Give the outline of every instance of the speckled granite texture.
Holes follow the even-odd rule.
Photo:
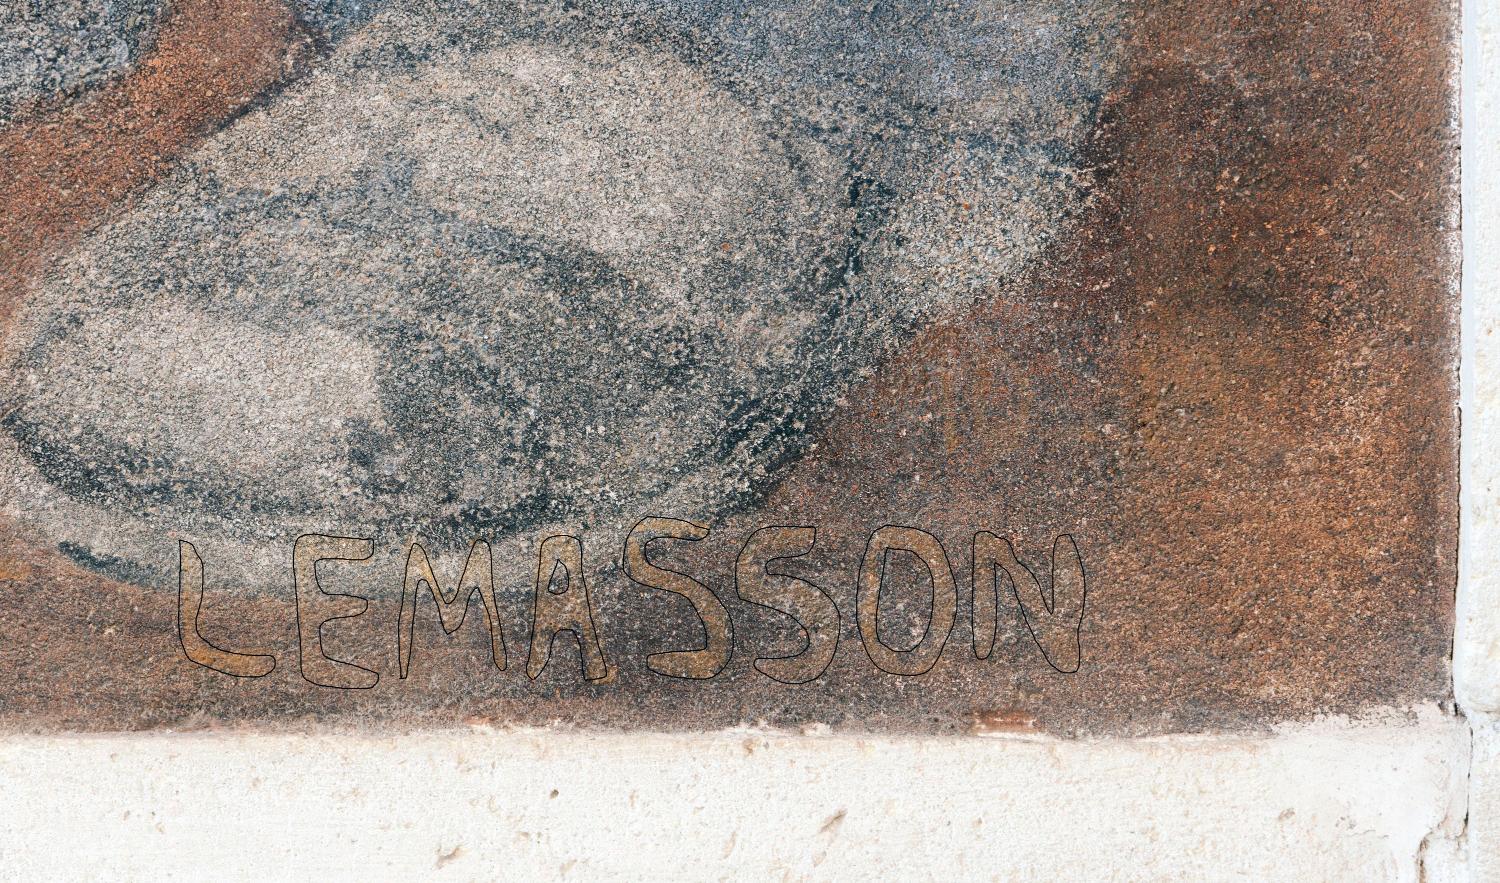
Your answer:
[[[196,722],[425,724],[470,720],[680,729],[758,723],[908,730],[1040,729],[1067,734],[1212,730],[1446,698],[1456,522],[1453,9],[1430,1],[1312,9],[1265,3],[962,2],[951,4],[579,2],[508,4],[179,0],[171,4],[43,4],[0,22],[0,161],[14,172],[0,187],[0,587],[0,719],[9,727],[139,728]],[[462,611],[404,604],[417,542],[450,592],[476,538],[492,559],[493,596]],[[367,539],[366,548],[296,574],[292,549],[313,533]],[[204,606],[179,608],[182,541],[203,561]],[[635,555],[626,536],[647,515],[681,520],[674,535]],[[195,636],[241,653],[237,678],[192,662]]]
[[[150,32],[163,6],[154,0],[12,0],[0,7],[0,122],[6,121],[18,111],[57,97],[72,95],[132,67],[149,41]]]

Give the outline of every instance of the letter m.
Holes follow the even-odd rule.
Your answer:
[[[487,543],[477,539],[471,546],[456,588],[450,597],[443,591],[425,551],[420,544],[414,543],[409,552],[405,571],[401,608],[398,621],[398,643],[400,678],[406,678],[409,672],[417,608],[422,586],[427,586],[438,609],[441,623],[445,633],[452,635],[462,626],[474,594],[478,592],[485,612],[491,639],[492,657],[497,668],[503,672],[506,668],[506,648],[494,594],[492,553]]]

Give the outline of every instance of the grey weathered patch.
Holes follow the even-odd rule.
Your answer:
[[[354,29],[368,21],[384,4],[384,0],[297,0],[292,5],[303,22],[326,40],[336,41],[345,37]]]
[[[553,524],[602,525],[654,511],[701,518],[753,499],[806,444],[843,391],[921,323],[1014,275],[1085,201],[1089,174],[1077,156],[1109,74],[1109,4],[1058,0],[954,5],[936,13],[922,4],[587,5],[559,10],[391,4],[350,36],[314,76],[218,136],[123,218],[93,235],[36,287],[18,316],[5,371],[3,492],[12,513],[98,561],[170,574],[177,563],[166,535],[190,533],[237,546],[245,563],[282,559],[289,533],[339,528],[393,542],[416,533],[440,549]]]
[[[10,0],[0,5],[0,124],[6,121],[19,109],[60,94],[68,94],[100,82],[130,67],[149,41],[151,30],[165,5],[164,0]]]

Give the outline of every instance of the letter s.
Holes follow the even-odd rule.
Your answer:
[[[736,562],[736,588],[739,599],[791,616],[806,636],[806,646],[797,653],[782,657],[759,657],[753,666],[764,675],[782,683],[795,684],[805,683],[819,678],[831,663],[836,653],[841,627],[840,614],[834,601],[816,585],[789,575],[771,572],[770,565],[775,561],[808,555],[815,545],[816,528],[797,526],[771,526],[756,531],[747,540]]]

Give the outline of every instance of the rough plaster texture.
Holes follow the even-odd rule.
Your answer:
[[[4,122],[19,109],[86,88],[117,74],[134,64],[149,36],[149,30],[159,16],[161,4],[155,0],[12,0],[0,6],[0,122]]]
[[[157,737],[56,737],[0,742],[0,863],[20,878],[164,879],[371,879],[784,880],[829,879],[972,880],[1434,880],[1441,869],[1425,845],[1459,821],[1467,733],[1456,720],[1431,710],[1402,723],[1358,726],[1325,724],[1269,738],[1174,737],[1105,743],[1004,738],[916,740],[773,735],[751,732],[620,737],[529,731],[472,731],[384,737],[333,735],[295,737],[182,734]]]
[[[1494,715],[1470,709],[1466,716],[1472,731],[1471,762],[1467,784],[1467,812],[1462,838],[1455,843],[1469,880],[1488,881],[1500,880],[1500,725]]]
[[[1500,338],[1495,333],[1500,326],[1500,121],[1500,4],[1479,1],[1465,5],[1463,89],[1463,338],[1461,495],[1460,578],[1456,609],[1454,664],[1454,694],[1473,731],[1472,766],[1468,783],[1469,807],[1463,844],[1470,880],[1500,880],[1500,721],[1495,713],[1500,712]]]
[[[690,13],[630,40],[615,8],[580,18],[544,9],[394,2],[265,109],[227,127],[119,219],[99,229],[19,303],[5,343],[16,359],[0,368],[0,500],[84,563],[139,586],[174,583],[177,532],[212,550],[221,586],[279,592],[287,548],[298,535],[338,525],[373,533],[380,554],[399,556],[414,533],[433,551],[449,553],[535,530],[622,530],[649,512],[708,522],[755,494],[820,436],[807,431],[925,315],[1011,279],[1078,213],[1085,141],[1118,49],[1110,4],[1071,1],[959,9],[928,22],[907,9],[887,22],[817,8],[808,18],[836,32],[810,45],[792,23],[760,30],[739,45],[712,50]],[[901,34],[915,34],[899,55],[870,51],[857,66],[838,52],[845,45],[895,46]],[[709,29],[721,44],[757,10],[752,6]],[[965,211],[948,204],[947,191],[967,193]]]
[[[1465,239],[1463,275],[1464,372],[1462,381],[1463,439],[1461,492],[1463,511],[1460,546],[1461,586],[1457,605],[1454,678],[1456,696],[1467,710],[1500,712],[1500,605],[1492,588],[1500,579],[1500,343],[1495,334],[1500,328],[1500,153],[1496,143],[1500,136],[1500,40],[1500,10],[1492,3],[1476,3],[1466,10],[1463,151],[1464,173],[1463,223]]]

